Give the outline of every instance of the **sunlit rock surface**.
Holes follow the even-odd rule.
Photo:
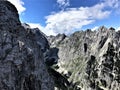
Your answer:
[[[94,31],[92,31],[89,29],[85,31],[79,31],[74,33],[69,36],[63,35],[63,34],[55,36],[52,36],[48,37],[49,42],[50,40],[51,47],[57,47],[59,50],[58,57],[59,55],[59,61],[56,70],[68,78],[69,82],[72,82],[74,86],[72,87],[77,86],[72,90],[120,90],[120,31],[115,31],[115,29],[111,27],[109,29],[104,26],[101,26],[98,30]]]

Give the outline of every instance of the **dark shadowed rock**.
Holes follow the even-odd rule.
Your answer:
[[[53,64],[57,64],[59,57],[58,58],[58,53],[59,49],[57,48],[50,48],[49,50],[45,52],[45,62],[48,66],[52,66]]]
[[[9,2],[5,0],[1,0],[0,3],[0,90],[54,90],[54,82],[51,76],[50,76],[46,66],[44,62],[44,51],[49,48],[49,45],[46,40],[44,36],[40,33],[39,33],[37,29],[34,30],[25,28],[22,26],[21,25],[17,11],[14,5],[13,5]],[[40,41],[37,40],[39,39]]]

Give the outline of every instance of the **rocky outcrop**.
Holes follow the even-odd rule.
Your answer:
[[[25,23],[22,24],[22,26],[28,31],[26,32],[31,32],[35,35],[35,39],[38,45],[39,45],[44,57],[44,61],[46,65],[47,63],[47,66],[52,66],[52,65],[57,63],[58,61],[58,57],[59,59],[58,54],[59,49],[57,48],[50,48],[49,41],[48,43],[47,36],[43,33],[37,28],[33,28],[31,29],[29,25]]]
[[[120,90],[120,66],[119,68],[120,62],[120,31],[118,31],[116,32],[114,28],[110,27],[112,28],[107,29],[106,27],[102,26],[97,30],[96,31],[92,31],[89,29],[85,31],[80,31],[76,32],[69,36],[61,35],[53,36],[48,37],[49,42],[50,40],[51,46],[51,47],[55,47],[59,48],[59,50],[58,54],[60,59],[59,59],[57,71],[66,76],[68,76],[68,80],[78,87],[82,89],[83,90]],[[72,90],[76,90],[78,89],[74,89]]]
[[[32,29],[23,27],[20,22],[19,20],[19,16],[15,7],[9,2],[5,0],[0,0],[0,90],[54,90],[54,82],[47,69],[47,67],[44,61],[45,61],[44,54],[45,51],[49,50],[49,45],[45,37],[45,36],[40,33],[39,33],[37,29]],[[39,38],[39,42],[38,40]]]

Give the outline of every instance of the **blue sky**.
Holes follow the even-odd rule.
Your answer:
[[[20,17],[20,19],[21,21],[29,24],[32,28],[37,27],[43,32],[48,35],[55,35],[59,33],[71,34],[72,33],[79,30],[85,30],[89,28],[93,29],[93,30],[103,25],[109,28],[111,26],[117,29],[119,28],[120,30],[120,0],[8,0],[12,3],[17,7]]]

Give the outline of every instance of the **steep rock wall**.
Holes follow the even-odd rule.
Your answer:
[[[9,2],[5,0],[0,0],[0,90],[54,90],[54,84],[53,80],[49,74],[46,66],[44,62],[44,57],[43,53],[42,48],[38,43],[36,38],[36,34],[31,31],[33,30],[29,30],[23,27],[21,24],[19,20],[19,16],[16,9],[14,5],[13,5]],[[44,38],[41,38],[41,44],[43,39],[44,42]],[[41,35],[41,37],[44,37],[42,34]]]

